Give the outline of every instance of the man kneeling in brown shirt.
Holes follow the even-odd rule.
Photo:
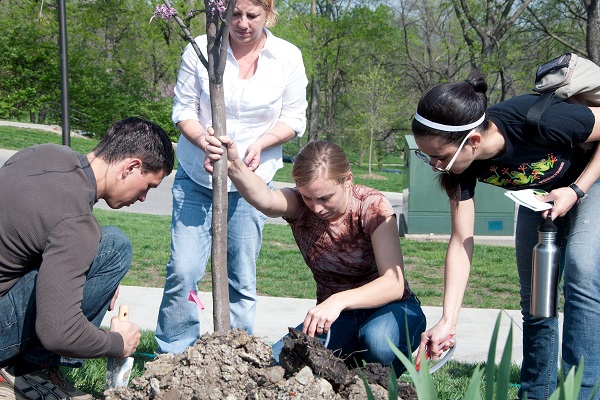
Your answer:
[[[12,392],[13,397],[24,396],[28,398],[53,386],[59,398],[91,398],[58,377],[58,366],[82,366],[81,358],[127,357],[135,351],[140,339],[139,326],[112,318],[110,331],[98,328],[107,310],[112,308],[118,294],[118,285],[130,266],[132,252],[130,240],[117,227],[101,227],[92,213],[97,199],[104,199],[111,208],[119,208],[144,200],[150,188],[157,187],[173,169],[174,157],[172,144],[164,130],[154,123],[138,118],[126,118],[113,124],[91,153],[82,156],[65,146],[46,144],[30,147],[16,153],[0,169],[0,368],[0,394]]]

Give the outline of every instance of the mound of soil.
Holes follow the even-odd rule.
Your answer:
[[[181,355],[164,354],[157,357],[154,361],[146,363],[143,376],[133,379],[127,387],[104,392],[105,399],[123,399],[127,400],[156,399],[174,400],[193,399],[225,400],[244,399],[334,399],[362,400],[367,398],[365,387],[359,374],[365,376],[376,399],[388,399],[387,386],[390,369],[377,364],[369,364],[359,369],[349,369],[345,363],[322,345],[318,339],[309,337],[290,327],[290,336],[284,339],[284,347],[280,356],[280,365],[276,365],[272,355],[271,347],[260,338],[248,335],[245,331],[237,329],[222,333],[205,334]],[[417,400],[416,391],[407,383],[399,381],[399,398],[406,400]]]

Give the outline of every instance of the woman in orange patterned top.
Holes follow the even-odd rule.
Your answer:
[[[390,202],[377,190],[353,183],[349,162],[343,150],[331,141],[310,141],[296,156],[292,174],[296,187],[272,191],[243,163],[231,138],[223,136],[218,139],[210,136],[209,158],[214,161],[222,155],[221,143],[227,146],[228,175],[242,196],[257,209],[271,217],[282,217],[290,224],[293,234],[306,263],[312,272],[317,286],[317,304],[308,311],[303,322],[298,328],[310,336],[323,336],[331,330],[331,336],[327,347],[346,359],[354,366],[357,359],[393,366],[397,374],[405,370],[388,345],[387,337],[406,355],[418,344],[426,325],[426,320],[418,300],[412,293],[404,276],[404,268],[396,218]],[[274,347],[274,356],[277,361],[282,345],[280,340]],[[206,170],[212,173],[212,165],[205,163]]]

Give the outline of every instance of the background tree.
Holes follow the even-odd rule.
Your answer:
[[[600,50],[598,47],[599,34],[598,0],[583,0],[586,11],[586,44],[587,54],[590,59],[596,63],[600,63]]]
[[[410,126],[416,104],[422,93],[437,83],[461,79],[470,67],[470,59],[467,46],[461,36],[461,28],[456,18],[450,1],[422,0],[409,0],[401,2],[395,16],[394,26],[399,33],[396,46],[391,59],[396,65],[394,69],[395,73],[400,79],[402,103],[398,106],[398,119],[396,123],[402,133],[410,132]],[[400,139],[402,134],[394,135]]]
[[[493,73],[497,75],[501,92],[500,101],[506,99],[507,88],[505,76],[506,65],[504,61],[506,57],[506,50],[502,44],[508,32],[517,22],[532,0],[524,0],[519,4],[515,4],[515,0],[488,0],[484,2],[472,0],[452,0],[456,15],[461,25],[464,40],[468,47],[471,61],[471,67],[481,69],[489,74]]]
[[[566,0],[551,2],[535,2],[528,6],[528,14],[525,18],[532,31],[537,31],[540,40],[550,44],[551,49],[562,48],[584,55],[596,63],[600,63],[600,58],[598,46],[598,0]],[[585,37],[585,41],[581,41],[582,37]]]
[[[353,80],[349,88],[349,96],[352,100],[348,107],[353,110],[353,129],[355,133],[354,137],[358,137],[358,143],[362,144],[359,148],[359,165],[365,150],[364,145],[367,145],[368,163],[368,174],[372,174],[373,155],[384,148],[385,135],[397,117],[397,108],[399,100],[398,77],[387,78],[383,62],[377,62],[367,66],[365,71],[357,75]]]
[[[0,114],[3,118],[12,118],[23,116],[33,123],[44,123],[46,113],[49,107],[60,108],[60,86],[58,40],[58,27],[57,18],[39,18],[40,9],[38,3],[14,1],[0,2],[0,22],[1,26],[0,41]]]
[[[429,1],[412,0],[402,2],[396,18],[396,24],[402,32],[401,40],[405,49],[405,57],[399,57],[399,69],[403,71],[407,81],[414,88],[410,91],[418,94],[418,98],[422,92],[438,83],[456,79],[458,73],[468,68],[471,61],[466,43],[462,40],[460,26],[454,15],[451,3],[447,1]]]
[[[535,70],[541,63],[566,51],[572,51],[598,61],[598,29],[597,0],[398,0],[394,2],[353,0],[276,0],[280,18],[273,32],[302,49],[309,83],[308,139],[323,138],[333,140],[358,153],[367,146],[360,137],[368,137],[370,128],[357,122],[365,104],[353,98],[356,78],[372,67],[381,66],[386,72],[381,82],[397,91],[396,117],[381,132],[387,132],[390,143],[397,142],[408,132],[416,103],[422,92],[437,83],[465,78],[472,66],[481,67],[489,84],[490,104],[531,90]],[[102,134],[113,119],[137,114],[159,122],[177,140],[178,133],[170,119],[173,91],[182,51],[187,39],[174,24],[148,23],[149,16],[160,0],[127,0],[99,1],[67,0],[67,22],[69,33],[69,74],[71,81],[71,111],[73,128]],[[0,117],[53,124],[60,121],[59,67],[56,14],[56,0],[4,0],[0,6]],[[207,28],[203,4],[193,0],[176,0],[174,4],[187,27],[194,32],[202,32]]]

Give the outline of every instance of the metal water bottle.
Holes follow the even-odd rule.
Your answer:
[[[550,216],[538,227],[538,242],[533,249],[532,274],[530,308],[530,312],[534,317],[547,318],[556,317],[557,313],[558,285],[560,250],[556,243],[557,229]]]

